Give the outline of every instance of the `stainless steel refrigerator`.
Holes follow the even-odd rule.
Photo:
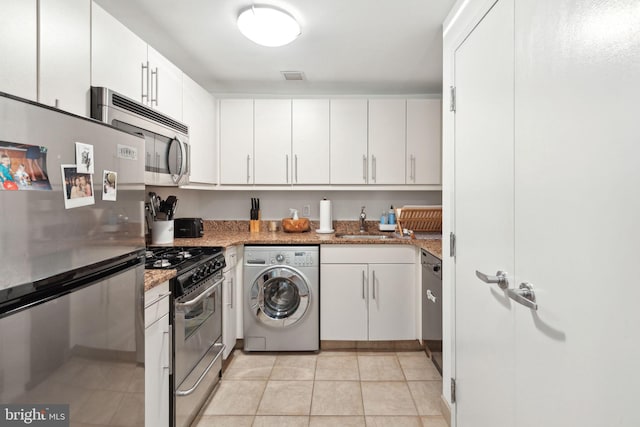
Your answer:
[[[34,416],[55,415],[74,425],[86,424],[144,426],[144,324],[143,320],[144,266],[144,140],[99,122],[65,113],[55,109],[0,93],[0,403],[3,407],[0,416],[24,416],[33,408]]]

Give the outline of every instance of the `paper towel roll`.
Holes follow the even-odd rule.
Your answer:
[[[320,201],[320,219],[319,232],[332,232],[332,223],[331,204],[330,200],[324,199]]]

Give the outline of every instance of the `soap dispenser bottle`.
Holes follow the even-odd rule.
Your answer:
[[[387,213],[386,211],[382,211],[380,219],[380,224],[387,224],[388,218]]]
[[[393,207],[393,205],[391,205],[389,210],[388,217],[388,224],[396,224],[396,220],[395,211]]]

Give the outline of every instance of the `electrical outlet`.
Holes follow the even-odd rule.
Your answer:
[[[310,217],[310,205],[305,205],[303,206],[302,215],[304,217]]]

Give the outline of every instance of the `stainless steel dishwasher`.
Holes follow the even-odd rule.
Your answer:
[[[422,270],[422,290],[421,294],[422,302],[422,338],[436,365],[441,372],[442,360],[441,356],[442,348],[442,291],[441,260],[423,249],[421,258]]]

